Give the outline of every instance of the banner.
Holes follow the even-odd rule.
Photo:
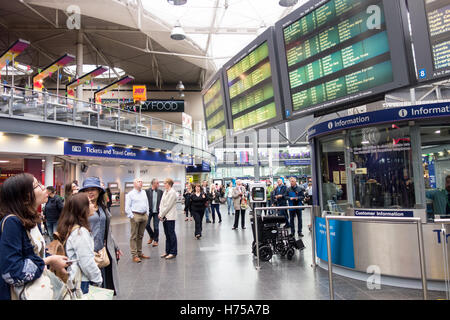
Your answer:
[[[30,45],[30,42],[20,39],[19,39],[6,50],[0,57],[0,70],[2,70],[6,65],[11,63],[12,65],[12,61]]]
[[[348,221],[330,220],[330,238],[332,259],[332,263],[340,266],[351,268],[355,268],[353,239],[352,226],[352,222]],[[321,259],[328,262],[326,231],[326,223],[325,218],[317,217],[315,218],[316,242],[316,255]]]
[[[93,81],[92,80],[92,79],[102,74],[108,70],[108,69],[102,66],[101,66],[71,82],[67,84],[66,89],[68,99],[69,98],[75,98],[75,88],[87,82]]]
[[[146,86],[144,85],[137,85],[133,86],[133,100],[134,102],[139,101],[146,101],[147,99],[147,93]]]
[[[48,77],[50,77],[61,68],[72,62],[76,58],[70,54],[66,54],[61,57],[48,66],[42,70],[36,75],[33,78],[33,90],[38,91],[42,91],[43,87],[43,81]]]
[[[95,103],[101,104],[102,102],[101,96],[107,93],[108,92],[113,90],[117,88],[121,85],[124,85],[134,80],[134,77],[130,76],[127,75],[105,87],[99,90],[98,90],[94,93]]]

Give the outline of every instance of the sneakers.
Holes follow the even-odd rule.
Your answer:
[[[176,255],[170,254],[166,256],[165,259],[167,260],[172,259],[176,257]]]
[[[232,230],[236,230],[238,228],[234,227],[233,226]]]
[[[210,220],[206,220],[206,223],[211,223],[211,221]]]
[[[164,258],[168,256],[168,254],[167,253],[162,255],[159,257]]]
[[[199,239],[200,241],[201,235],[195,235],[195,237],[198,241]]]

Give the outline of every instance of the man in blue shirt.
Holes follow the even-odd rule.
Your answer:
[[[287,189],[285,185],[283,183],[282,179],[278,179],[277,182],[277,187],[273,190],[273,194],[272,205],[278,207],[283,206],[287,206],[287,200],[286,202],[287,195],[286,193]],[[286,220],[286,227],[290,226],[289,225],[289,222],[288,215],[286,210],[278,210],[278,215],[280,216],[284,216]]]
[[[290,179],[290,185],[287,189],[287,194],[289,206],[302,206],[304,197],[304,192],[303,188],[298,185],[296,178],[292,177]],[[295,233],[295,217],[297,217],[298,223],[298,236],[303,238],[302,229],[302,209],[289,209],[290,221],[290,225],[293,236]]]
[[[438,189],[426,191],[426,198],[433,200],[433,215],[439,215],[444,216],[450,215],[450,175],[447,175],[445,181],[445,190],[440,190]]]

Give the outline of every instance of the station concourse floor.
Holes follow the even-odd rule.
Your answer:
[[[255,270],[256,262],[251,252],[251,245],[253,238],[248,212],[246,216],[246,229],[232,230],[235,215],[228,215],[226,206],[222,205],[220,209],[223,220],[220,225],[216,216],[216,224],[203,223],[202,239],[197,241],[194,237],[194,221],[184,221],[185,216],[180,203],[176,225],[178,247],[178,257],[169,261],[159,257],[164,254],[165,239],[162,223],[160,225],[160,240],[158,248],[148,245],[149,236],[146,230],[143,241],[143,254],[151,256],[149,260],[144,259],[140,264],[132,261],[129,244],[130,230],[129,220],[118,213],[119,207],[112,207],[112,232],[117,243],[124,254],[119,261],[120,292],[116,299],[125,300],[329,300],[328,272],[319,267],[312,269],[311,235],[307,227],[311,218],[306,213],[303,217],[303,241],[306,247],[302,252],[297,250],[291,261],[276,255],[268,262],[262,262],[260,271]],[[333,281],[336,300],[422,300],[422,290],[400,288],[382,285],[380,290],[369,290],[365,282],[335,275]],[[445,299],[445,292],[428,291],[430,300]]]

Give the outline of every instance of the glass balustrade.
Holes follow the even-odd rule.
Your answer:
[[[66,97],[46,92],[42,92],[0,84],[0,116],[19,117],[38,121],[64,123],[70,125],[86,127],[91,127],[108,130],[117,131],[155,138],[161,139],[202,149],[206,148],[206,135],[195,133],[178,125],[171,122],[130,111],[123,110],[116,106],[96,104]]]

